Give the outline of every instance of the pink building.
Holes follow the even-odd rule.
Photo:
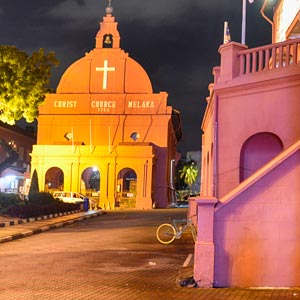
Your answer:
[[[207,98],[207,107],[202,125],[203,132],[201,197],[190,199],[190,214],[197,213],[198,240],[195,246],[195,256],[194,277],[200,287],[255,286],[268,286],[279,287],[300,286],[300,119],[300,33],[299,28],[300,0],[281,0],[276,3],[273,20],[267,20],[273,25],[273,43],[265,46],[249,49],[244,45],[234,42],[222,45],[219,49],[221,64],[213,69],[214,82],[208,86],[210,94]],[[262,13],[266,4],[266,0],[262,8]]]

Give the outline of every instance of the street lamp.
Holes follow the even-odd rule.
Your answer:
[[[244,46],[245,44],[246,27],[246,0],[243,0],[242,15],[242,27],[241,42]],[[254,1],[255,0],[253,0],[248,0],[251,5]]]

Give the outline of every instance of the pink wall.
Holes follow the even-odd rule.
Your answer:
[[[258,88],[250,85],[246,87],[239,85],[238,90],[230,91],[224,94],[220,91],[218,96],[219,106],[218,131],[218,196],[222,197],[224,195],[239,184],[239,171],[240,155],[242,147],[249,137],[257,133],[264,132],[268,132],[277,135],[281,140],[285,148],[288,147],[299,138],[300,134],[299,118],[300,112],[300,103],[296,95],[300,95],[300,87],[299,82],[291,87],[289,84],[281,85],[279,89],[274,80],[273,82]]]
[[[300,204],[299,200],[300,190],[300,168],[299,164],[300,152],[298,151],[283,163],[228,204],[216,209],[214,223],[215,265],[214,286],[275,286],[279,287],[286,286],[300,286],[300,275],[299,271],[300,265]],[[291,183],[295,188],[291,194],[290,190]]]

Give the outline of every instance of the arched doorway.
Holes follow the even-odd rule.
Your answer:
[[[100,174],[99,170],[95,167],[90,167],[85,169],[82,173],[81,178],[81,188],[80,192],[85,195],[91,197],[98,197],[100,194]]]
[[[266,132],[262,132],[254,135],[247,139],[243,146],[241,150],[240,159],[240,182],[241,182],[250,176],[256,171],[272,159],[277,155],[283,150],[283,146],[282,142],[279,137],[274,134]]]
[[[49,169],[48,169],[45,175],[45,191],[52,192],[58,190],[63,190],[64,188],[64,175],[63,170],[57,167],[53,167]]]
[[[136,203],[137,181],[137,177],[136,173],[133,169],[129,168],[123,168],[119,173],[117,179],[117,183],[116,200],[115,206],[118,207],[134,208],[136,207]]]

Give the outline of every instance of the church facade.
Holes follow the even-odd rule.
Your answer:
[[[96,37],[96,47],[69,67],[63,75],[55,93],[47,95],[44,103],[39,109],[37,144],[33,146],[31,166],[32,171],[37,170],[40,190],[42,186],[45,191],[63,190],[80,192],[97,200],[100,208],[109,209],[119,207],[145,209],[150,209],[154,206],[165,207],[173,203],[171,177],[172,165],[176,159],[176,146],[182,136],[180,113],[167,104],[167,92],[154,93],[149,77],[141,65],[120,48],[120,37],[115,20],[112,14],[112,8],[109,4]]]
[[[281,0],[276,2],[273,20],[268,20],[273,26],[273,44],[251,49],[244,45],[234,42],[226,43],[219,48],[221,60],[220,66],[214,68],[214,82],[209,85],[209,97],[207,97],[207,107],[202,125],[203,132],[202,165],[202,182],[200,196],[190,200],[190,215],[197,214],[198,238],[195,248],[194,278],[200,287],[227,287],[231,286],[254,287],[291,287],[300,286],[300,236],[299,232],[300,224],[300,100],[300,39],[299,30],[300,0]]]

